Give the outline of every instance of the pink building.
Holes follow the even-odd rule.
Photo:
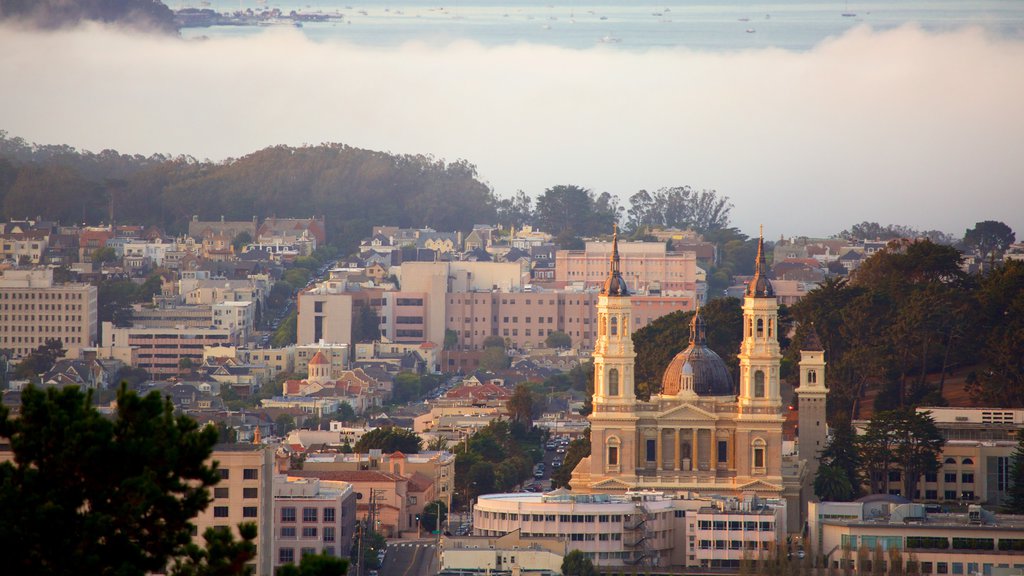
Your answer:
[[[595,292],[577,292],[558,290],[538,292],[479,292],[451,293],[447,295],[447,307],[446,328],[458,334],[459,349],[465,351],[481,350],[487,336],[500,336],[520,348],[542,347],[548,334],[557,330],[569,334],[574,348],[593,349],[596,332],[596,304],[599,295]],[[633,297],[634,329],[640,329],[661,316],[677,311],[694,309],[696,302],[694,296],[672,296],[646,295]]]
[[[668,252],[663,242],[618,242],[621,274],[631,292],[660,289],[664,293],[695,294],[697,289],[696,253],[692,251]],[[609,257],[611,253],[612,242],[588,242],[583,251],[560,250],[555,253],[555,286],[562,287],[575,283],[582,283],[588,287],[601,286],[607,278]]]

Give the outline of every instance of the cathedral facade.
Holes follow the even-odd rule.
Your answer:
[[[610,271],[598,301],[598,335],[593,357],[595,373],[591,433],[591,455],[581,461],[573,471],[571,485],[574,492],[613,494],[641,490],[738,497],[752,493],[763,498],[784,498],[789,502],[791,523],[799,524],[801,464],[797,456],[784,456],[782,434],[784,415],[780,387],[780,352],[778,340],[778,303],[767,274],[762,238],[759,242],[755,275],[747,287],[743,305],[743,338],[739,355],[739,385],[737,391],[722,359],[706,345],[704,321],[698,310],[691,321],[689,346],[675,357],[664,372],[661,391],[645,402],[636,397],[634,383],[634,352],[631,335],[631,298],[620,272],[616,234],[610,259]]]

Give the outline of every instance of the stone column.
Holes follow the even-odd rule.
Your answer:
[[[680,429],[675,427],[674,434],[674,449],[673,453],[674,455],[673,470],[678,472],[681,468],[682,457],[681,456]]]
[[[659,427],[656,431],[656,470],[661,471],[663,458],[662,453],[662,439],[663,431]]]
[[[699,471],[699,447],[698,428],[693,428],[692,433],[691,462],[691,471]]]

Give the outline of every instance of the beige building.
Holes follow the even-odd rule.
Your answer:
[[[748,492],[763,498],[784,498],[790,502],[790,530],[798,530],[800,481],[783,462],[783,418],[779,371],[781,356],[778,340],[778,304],[768,277],[761,239],[755,275],[747,287],[743,306],[744,332],[739,355],[740,370],[738,394],[724,361],[706,345],[704,320],[698,312],[691,323],[690,346],[675,357],[664,372],[661,394],[652,395],[648,402],[637,400],[634,389],[633,311],[629,288],[619,269],[620,260],[613,240],[610,270],[597,306],[598,337],[593,356],[595,375],[591,432],[591,455],[581,461],[573,472],[571,486],[577,491],[619,493],[632,490],[687,491],[699,494],[738,497]]]
[[[994,506],[1003,504],[1012,480],[1010,473],[1011,457],[1017,445],[1019,431],[1024,429],[1024,409],[935,407],[919,407],[918,412],[929,412],[946,443],[939,458],[940,467],[936,473],[926,474],[921,477],[916,495],[901,494],[902,482],[892,482],[889,487],[889,493],[911,499],[929,502],[952,502],[985,504]],[[860,433],[866,429],[868,421],[856,421],[854,425]]]
[[[442,537],[440,543],[440,571],[486,573],[494,575],[515,574],[546,576],[554,576],[561,573],[561,565],[567,552],[567,546],[564,538],[525,538],[517,530],[501,536],[491,537],[466,536],[462,537]]]
[[[350,344],[352,340],[353,302],[353,293],[346,292],[344,283],[337,281],[326,281],[298,293],[297,344],[302,345],[314,344],[322,341],[334,344]]]
[[[970,506],[967,514],[929,513],[923,504],[898,504],[883,497],[869,497],[864,501],[847,503],[811,502],[808,520],[810,541],[809,553],[821,558],[829,568],[860,574],[895,572],[893,562],[902,564],[900,573],[970,575],[983,576],[1024,570],[1024,517],[994,514],[976,505]],[[887,565],[880,568],[872,565],[879,555]]]
[[[658,288],[664,293],[693,296],[698,293],[696,255],[693,251],[667,252],[665,242],[616,242],[620,257],[621,275],[631,293]],[[555,286],[562,286],[581,282],[589,286],[599,286],[607,279],[607,263],[613,250],[612,243],[590,241],[582,251],[560,250],[555,253]]]
[[[230,346],[238,343],[231,332],[226,328],[172,327],[153,328],[141,326],[119,328],[108,322],[104,322],[101,354],[105,357],[116,358],[148,371],[154,377],[174,375],[180,372],[179,362],[187,357],[196,368],[202,364],[205,346]]]
[[[69,357],[76,357],[79,349],[95,345],[97,334],[97,287],[86,284],[54,284],[52,269],[10,270],[0,272],[0,348],[11,350],[15,360],[23,358],[50,339],[59,339],[63,344]]]
[[[196,541],[202,546],[204,531],[210,527],[229,529],[238,537],[237,524],[244,522],[255,522],[258,528],[256,557],[253,563],[256,576],[268,576],[272,575],[273,555],[273,470],[274,452],[272,447],[252,444],[218,444],[214,449],[211,460],[217,463],[221,480],[211,491],[213,498],[209,506],[193,520],[197,528]]]
[[[274,520],[273,553],[275,567],[290,563],[299,564],[303,555],[325,553],[330,556],[348,557],[352,546],[356,517],[356,495],[352,485],[341,481],[322,483],[315,478],[289,480],[283,475],[274,476],[273,493],[273,516]]]
[[[426,478],[433,487],[434,495],[449,504],[454,490],[455,455],[447,451],[427,451],[414,454],[404,454],[400,452],[389,454],[312,454],[305,460],[304,469],[313,471],[364,470],[383,471],[409,479],[415,474],[419,474]]]

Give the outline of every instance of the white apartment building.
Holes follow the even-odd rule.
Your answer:
[[[60,339],[70,356],[77,356],[78,349],[95,345],[97,333],[97,287],[87,284],[54,284],[52,269],[34,269],[30,270],[5,270],[0,275],[0,348],[13,350],[15,360],[23,358],[50,339]]]
[[[702,567],[736,567],[745,552],[750,556],[766,555],[785,540],[787,514],[785,500],[764,500],[748,493],[741,499],[671,497],[659,492],[628,492],[624,495],[580,494],[557,490],[547,494],[518,493],[485,495],[478,498],[473,513],[474,534],[478,536],[499,536],[518,531],[525,538],[561,537],[567,541],[567,551],[579,550],[601,567],[622,566],[642,568],[677,566]]]

